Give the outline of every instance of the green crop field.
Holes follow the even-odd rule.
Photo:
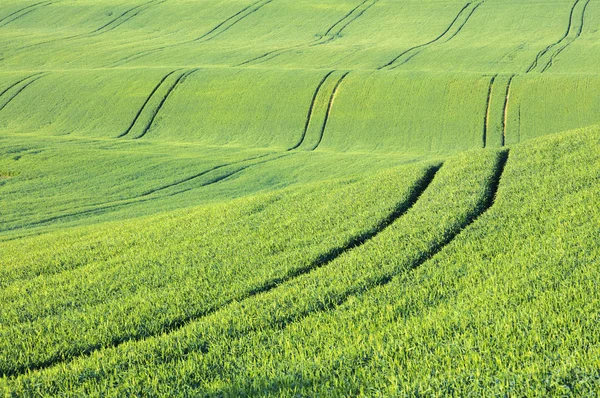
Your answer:
[[[5,397],[72,396],[291,396],[505,396],[509,397],[600,396],[600,0],[1,0],[0,5],[0,392]]]

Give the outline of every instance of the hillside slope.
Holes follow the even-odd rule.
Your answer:
[[[5,396],[332,396],[497,395],[536,396],[593,395],[600,391],[598,270],[600,266],[600,110],[599,39],[600,3],[592,0],[477,0],[473,1],[369,0],[4,0],[0,6],[0,385]]]

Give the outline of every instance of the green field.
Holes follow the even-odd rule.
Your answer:
[[[0,391],[7,397],[38,396],[600,396],[600,56],[600,1],[593,0],[34,0],[3,0],[0,4]]]

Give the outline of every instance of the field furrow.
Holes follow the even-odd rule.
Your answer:
[[[512,82],[516,75],[496,75],[493,80],[493,84],[490,86],[489,97],[486,114],[485,143],[485,147],[499,148],[504,146],[506,141],[506,135],[509,109],[509,105]]]
[[[505,146],[508,121],[509,108],[512,83],[516,75],[511,75],[508,81],[504,98],[504,102],[502,122],[502,135],[501,146]]]

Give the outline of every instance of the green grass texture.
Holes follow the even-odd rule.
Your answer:
[[[3,0],[0,5],[0,394],[7,397],[62,396],[273,396],[300,397],[325,396],[597,396],[600,390],[600,74],[600,2],[593,0],[104,0]]]

